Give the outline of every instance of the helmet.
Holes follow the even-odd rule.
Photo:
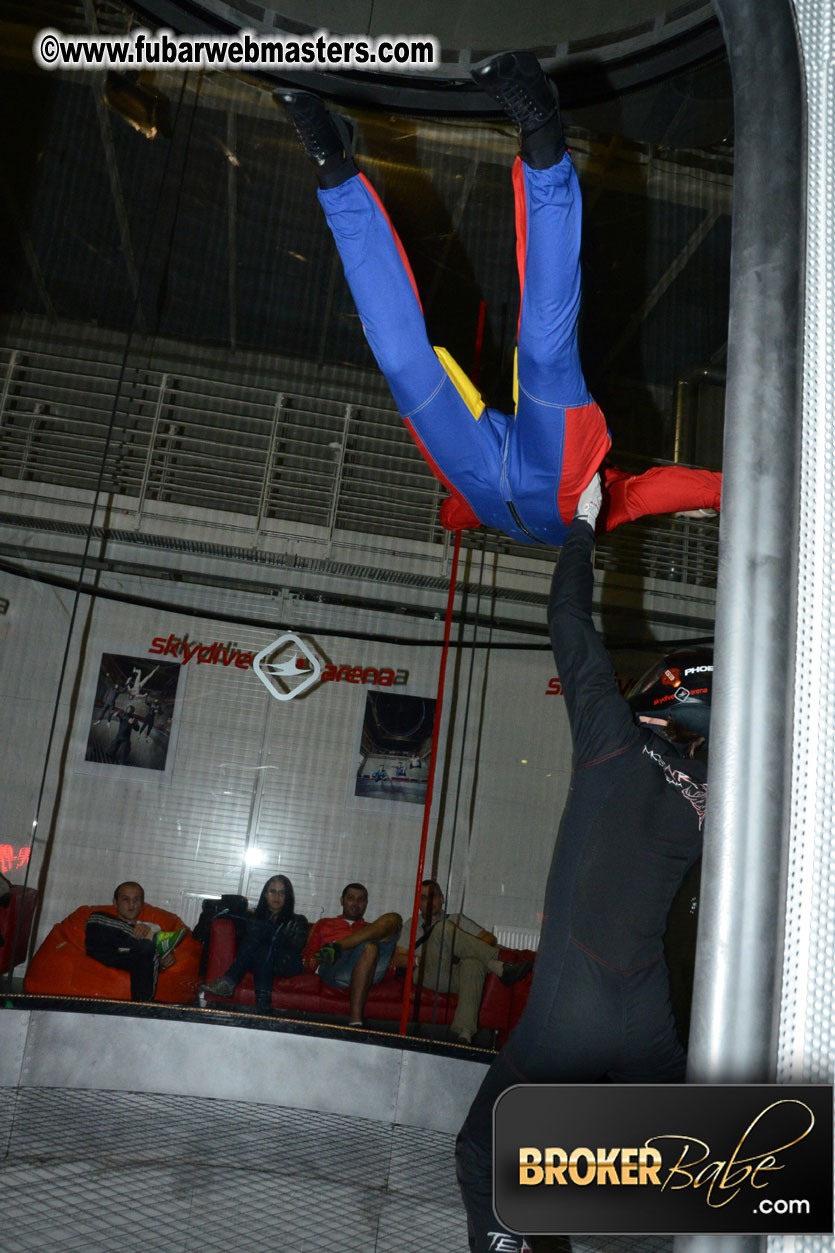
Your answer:
[[[713,670],[713,648],[679,649],[652,666],[629,690],[627,699],[634,713],[671,718],[680,726],[707,739],[710,723]]]

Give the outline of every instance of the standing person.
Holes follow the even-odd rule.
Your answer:
[[[348,883],[339,897],[343,912],[338,916],[320,919],[311,932],[304,955],[305,967],[315,971],[324,982],[336,988],[350,989],[349,1026],[362,1026],[365,1003],[372,985],[381,982],[390,966],[402,925],[402,916],[393,912],[385,913],[369,924],[364,920],[369,898],[366,887],[360,883]]]
[[[149,740],[154,726],[156,717],[162,712],[162,705],[157,701],[146,697],[146,712],[143,720],[140,726],[139,733],[140,737],[145,732]]]
[[[248,971],[252,971],[255,989],[256,1012],[269,1013],[271,1006],[273,978],[287,978],[303,973],[302,955],[308,936],[308,920],[304,915],[295,913],[295,898],[292,883],[286,876],[279,874],[271,877],[264,886],[252,918],[232,964],[224,975],[202,986],[201,990],[225,999],[233,996],[235,989]]]
[[[108,685],[103,705],[99,716],[94,725],[98,725],[102,721],[106,719],[108,725],[114,713],[117,712],[116,705],[117,697],[126,690],[124,686],[118,683],[112,683]]]
[[[581,195],[565,142],[555,93],[532,52],[515,52],[498,56],[472,72],[479,85],[496,99],[520,130],[521,154],[513,169],[521,303],[519,319],[515,414],[507,415],[488,407],[462,369],[444,348],[433,348],[428,339],[416,284],[400,241],[373,187],[353,161],[350,132],[344,118],[330,116],[317,96],[299,89],[279,89],[274,96],[287,112],[305,150],[316,166],[320,201],[338,249],[364,332],[410,433],[429,466],[450,495],[441,506],[440,521],[450,531],[487,524],[519,542],[561,545],[580,495],[608,451],[611,442],[605,418],[587,389],[576,344],[580,291]],[[606,471],[606,496],[600,527],[607,530],[643,515],[719,508],[721,474],[669,465],[635,476],[612,467]]]
[[[416,983],[443,992],[451,992],[459,996],[449,1036],[457,1043],[469,1045],[478,1027],[478,1017],[485,980],[489,972],[495,973],[507,987],[525,977],[533,967],[530,961],[506,962],[497,958],[497,940],[493,934],[460,915],[455,920],[444,912],[444,894],[436,880],[426,879],[421,884],[420,905],[421,924],[417,934],[415,953]],[[395,951],[394,965],[406,968],[409,950],[398,947]],[[403,935],[407,938],[411,933],[412,918],[404,924]]]
[[[492,1210],[492,1110],[503,1090],[518,1083],[592,1082],[606,1076],[614,1082],[655,1083],[684,1081],[685,1055],[672,1015],[663,939],[672,900],[700,850],[707,793],[705,763],[691,756],[708,734],[713,657],[690,653],[669,657],[638,686],[632,707],[621,694],[608,656],[592,622],[594,524],[602,497],[596,475],[569,529],[553,581],[549,607],[549,629],[573,736],[573,773],[545,893],[543,930],[530,995],[519,1024],[484,1080],[457,1141],[458,1172],[468,1216],[470,1248],[478,1253],[497,1248],[522,1249],[521,1239],[503,1231]]]
[[[111,751],[116,763],[125,765],[129,762],[131,750],[131,734],[140,730],[140,721],[135,712],[135,707],[131,704],[123,711],[116,710],[116,715],[119,720],[119,727],[111,747]]]

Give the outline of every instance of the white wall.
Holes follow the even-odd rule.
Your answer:
[[[288,874],[296,887],[298,906],[312,918],[336,911],[339,889],[352,878],[368,883],[371,915],[392,908],[410,914],[423,808],[354,799],[352,792],[366,688],[346,681],[321,684],[299,700],[273,700],[251,670],[190,662],[181,668],[178,735],[172,768],[166,773],[85,763],[84,755],[101,652],[147,655],[152,639],[187,632],[192,641],[235,640],[241,649],[259,650],[279,633],[187,617],[177,612],[80,599],[30,873],[32,884],[47,866],[40,935],[79,904],[107,901],[117,881],[137,876],[153,903],[182,912],[184,893],[217,893],[242,889],[254,900],[263,881],[276,869]],[[459,667],[449,665],[447,710],[455,693],[456,728],[434,810],[442,809],[441,836],[432,822],[427,868],[437,846],[439,877],[446,877],[455,825],[452,904],[491,926],[534,928],[570,768],[570,742],[561,698],[546,693],[555,666],[548,652],[490,651],[476,654],[456,822],[455,807],[470,656],[465,650]],[[72,593],[0,573],[0,593],[11,605],[0,621],[0,691],[7,719],[0,757],[4,796],[3,844],[24,845],[31,829],[72,603]],[[320,646],[337,663],[408,670],[408,686],[386,689],[435,697],[439,650],[327,637]],[[242,862],[248,842],[263,852],[263,865],[249,870]],[[390,618],[365,616],[366,630],[392,632]],[[340,615],[321,604],[314,615],[322,627]],[[403,634],[418,634],[418,625],[399,622]]]

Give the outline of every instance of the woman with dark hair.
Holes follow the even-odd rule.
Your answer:
[[[308,935],[308,920],[304,915],[296,914],[293,885],[286,876],[279,874],[271,877],[263,887],[254,915],[248,924],[246,936],[241,943],[234,961],[224,975],[202,986],[203,991],[225,999],[233,996],[236,987],[249,970],[253,973],[257,1013],[266,1013],[270,1011],[273,978],[287,978],[304,972],[301,957]]]

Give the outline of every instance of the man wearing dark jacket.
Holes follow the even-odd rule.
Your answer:
[[[159,970],[172,965],[175,959],[171,951],[161,952],[154,936],[160,931],[158,925],[138,920],[145,903],[144,891],[141,885],[133,881],[125,881],[116,887],[113,898],[117,916],[98,911],[90,912],[85,925],[85,944],[87,955],[107,966],[130,972],[131,1000],[145,1002],[154,1000]],[[182,938],[182,932],[164,934]]]
[[[545,894],[543,930],[529,1000],[518,1026],[484,1080],[458,1139],[458,1171],[468,1215],[470,1248],[478,1253],[494,1249],[525,1250],[524,1238],[504,1231],[492,1211],[491,1145],[493,1104],[504,1089],[521,1082],[592,1082],[606,1076],[614,1082],[654,1083],[682,1081],[686,1058],[672,1016],[663,938],[671,902],[701,847],[706,798],[706,765],[689,756],[698,738],[676,726],[670,712],[683,716],[687,703],[709,717],[709,701],[693,700],[678,671],[670,671],[669,688],[661,688],[657,714],[637,718],[620,692],[608,656],[592,622],[594,528],[601,497],[597,475],[578,503],[554,578],[549,607],[550,634],[572,730],[574,771]],[[692,685],[710,692],[704,673]]]

